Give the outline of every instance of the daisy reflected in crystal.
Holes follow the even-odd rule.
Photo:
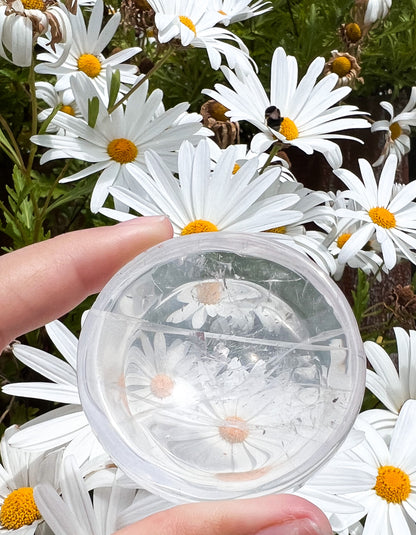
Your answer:
[[[338,258],[341,263],[346,263],[372,239],[380,247],[386,268],[391,269],[396,265],[398,256],[406,258],[416,265],[416,255],[413,251],[416,247],[416,205],[413,201],[416,195],[416,182],[412,182],[399,189],[395,188],[395,176],[397,165],[397,157],[391,154],[387,159],[380,176],[378,185],[372,167],[366,160],[360,159],[359,164],[363,182],[349,170],[341,169],[333,171],[346,185],[349,189],[341,193],[343,197],[354,200],[360,209],[355,211],[348,208],[336,210],[340,218],[349,218],[351,222],[358,221],[362,224],[342,247]]]
[[[246,281],[241,281],[230,279],[208,280],[193,283],[182,285],[177,292],[176,298],[181,306],[167,317],[167,321],[176,324],[190,321],[193,329],[200,329],[210,319],[218,317],[229,318],[235,326],[239,325],[243,327],[252,322],[253,318],[252,311],[264,295],[255,287]]]
[[[213,170],[208,143],[203,139],[195,149],[188,141],[181,145],[178,156],[179,180],[172,174],[160,158],[152,151],[145,153],[145,159],[150,175],[138,169],[130,169],[136,184],[129,184],[129,189],[122,187],[113,187],[110,191],[114,198],[120,201],[142,215],[152,215],[163,214],[169,217],[176,235],[184,235],[201,232],[232,231],[258,232],[274,226],[284,225],[296,220],[301,216],[300,212],[290,209],[299,198],[296,194],[267,195],[267,191],[274,182],[278,180],[281,172],[280,168],[270,167],[261,175],[257,174],[258,164],[257,157],[248,161],[234,173],[236,158],[235,148],[231,146],[224,151]],[[133,215],[104,208],[101,213],[119,220],[130,219]]]
[[[133,84],[137,79],[137,67],[123,63],[142,50],[138,47],[129,48],[113,54],[107,58],[103,56],[102,52],[112,39],[119,25],[121,17],[120,12],[113,15],[101,31],[104,5],[102,0],[97,0],[92,11],[87,28],[82,10],[78,9],[76,15],[70,15],[73,35],[72,44],[67,57],[61,65],[53,66],[57,59],[62,54],[61,47],[57,44],[55,52],[48,44],[47,39],[40,39],[39,43],[47,51],[39,54],[37,58],[40,63],[35,68],[37,73],[55,75],[59,78],[56,83],[56,90],[66,90],[70,88],[70,76],[78,76],[81,72],[87,75],[100,92],[104,94],[106,90],[106,72],[107,68],[120,71],[121,83]],[[121,85],[120,90],[125,91],[125,87]]]
[[[152,429],[155,436],[165,443],[168,450],[177,457],[186,461],[188,465],[197,467],[205,471],[217,473],[219,478],[230,478],[230,481],[266,475],[270,469],[272,460],[285,459],[286,456],[282,448],[282,431],[276,423],[278,410],[275,400],[275,393],[270,389],[258,390],[259,385],[252,384],[249,397],[244,384],[233,388],[228,387],[228,393],[216,398],[210,394],[200,400],[191,410],[166,411],[158,416]],[[259,471],[251,476],[244,473],[252,471]],[[228,380],[232,382],[232,375],[226,373]],[[243,389],[239,396],[237,389]]]
[[[359,139],[338,132],[354,128],[368,128],[371,124],[366,120],[356,116],[364,114],[356,106],[346,105],[336,105],[348,95],[352,88],[344,87],[334,89],[338,81],[338,76],[333,73],[316,82],[326,64],[324,58],[316,58],[310,65],[306,74],[298,84],[298,68],[296,59],[292,56],[287,56],[283,48],[277,48],[273,55],[271,71],[270,99],[267,95],[260,81],[254,72],[241,72],[237,70],[235,75],[227,66],[222,69],[233,90],[221,84],[215,84],[215,91],[206,88],[203,92],[222,104],[229,110],[225,113],[233,121],[248,121],[261,131],[252,140],[251,149],[256,152],[263,152],[278,140],[285,146],[294,145],[308,154],[318,151],[324,155],[332,167],[337,168],[342,164],[342,155],[339,147],[331,140],[335,138]]]
[[[211,0],[211,9],[215,10],[225,17],[220,20],[221,24],[228,25],[232,23],[248,19],[265,13],[273,9],[273,7],[269,1],[257,0],[253,2],[250,0]]]
[[[354,500],[364,506],[367,515],[362,535],[389,535],[393,534],[410,535],[414,532],[416,517],[416,464],[414,450],[414,436],[416,425],[416,401],[410,400],[404,404],[395,425],[389,447],[381,435],[369,424],[358,418],[354,428],[365,433],[365,439],[349,451],[341,455],[337,454],[315,477],[331,492]]]
[[[35,454],[13,448],[8,445],[11,438],[19,434],[17,426],[7,428],[2,437],[0,444],[1,461],[0,468],[0,533],[4,534],[19,533],[19,535],[33,535],[43,520],[34,498],[33,488],[40,483],[48,483],[55,489],[58,485],[58,476],[61,463],[61,456],[59,452],[55,452],[47,454],[42,452]]]
[[[240,38],[225,28],[219,28],[214,26],[224,18],[224,14],[214,8],[209,0],[201,0],[197,2],[186,0],[148,0],[155,13],[155,23],[158,30],[158,39],[160,43],[166,43],[174,39],[180,39],[182,45],[206,49],[212,69],[219,69],[224,55],[230,68],[234,68],[238,65],[245,70],[251,69],[251,60],[247,48]],[[226,41],[231,41],[238,46],[234,46]]]
[[[10,395],[47,400],[68,405],[47,413],[40,420],[36,418],[32,420],[10,439],[11,444],[15,447],[33,451],[42,451],[65,445],[67,454],[75,454],[80,463],[90,457],[102,454],[103,450],[93,434],[82,408],[79,398],[76,371],[76,363],[78,340],[60,321],[55,321],[45,326],[49,336],[63,356],[64,360],[38,349],[21,344],[14,344],[13,349],[14,355],[23,363],[52,382],[30,382],[9,384],[3,387],[3,392]]]
[[[161,333],[155,333],[153,339],[142,332],[130,350],[125,375],[125,381],[129,406],[131,411],[139,416],[156,407],[172,404],[176,406],[190,403],[198,397],[197,393],[191,379],[191,371],[198,354],[197,346],[183,340],[177,339],[167,345],[165,335]]]
[[[371,341],[365,341],[364,346],[367,357],[374,371],[367,369],[366,384],[367,388],[384,404],[386,408],[396,414],[399,414],[402,406],[409,399],[416,399],[416,331],[411,330],[408,335],[403,328],[395,327],[394,331],[397,343],[398,363],[399,372],[397,371],[390,357],[380,345]]]
[[[72,40],[72,32],[68,12],[62,4],[54,0],[0,0],[0,56],[18,66],[27,67],[31,65],[33,58],[33,47],[41,34],[49,33],[49,38],[43,40],[52,47],[59,48],[59,53],[55,55],[54,60],[55,66],[64,60]]]
[[[144,82],[131,96],[124,107],[120,106],[110,114],[107,111],[108,98],[105,102],[87,77],[83,76],[73,80],[71,86],[77,103],[84,119],[58,112],[53,119],[53,124],[65,131],[66,135],[36,135],[31,138],[34,143],[49,148],[42,156],[41,163],[60,158],[73,158],[92,163],[88,167],[70,176],[63,178],[62,183],[78,180],[97,172],[101,173],[95,185],[91,199],[91,210],[96,213],[103,205],[109,193],[108,188],[117,181],[122,184],[131,182],[130,176],[134,171],[145,167],[145,153],[152,147],[171,169],[177,166],[177,150],[184,139],[201,139],[196,134],[200,131],[201,125],[196,114],[188,120],[184,120],[183,115],[190,104],[182,103],[167,111],[160,112],[163,94],[161,90],[156,89],[148,96],[148,81]],[[94,97],[98,99],[99,107],[98,117],[93,127],[88,124],[88,101]]]
[[[373,165],[377,166],[383,163],[389,154],[395,154],[399,162],[404,155],[410,151],[411,145],[410,140],[411,126],[416,126],[416,87],[412,87],[409,101],[400,113],[396,114],[391,103],[386,101],[380,102],[380,106],[389,114],[390,119],[377,121],[372,124],[371,129],[372,132],[385,132],[386,137],[386,141],[380,156]]]

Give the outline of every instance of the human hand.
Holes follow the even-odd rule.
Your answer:
[[[117,225],[73,232],[30,246],[0,257],[0,349],[6,345],[17,336],[45,324],[69,311],[90,294],[98,292],[117,270],[142,251],[172,236],[172,229],[167,217],[142,217]],[[162,533],[168,535],[328,535],[333,533],[324,514],[312,504],[301,498],[290,495],[279,495],[245,500],[225,501],[192,504],[175,507],[148,517],[119,531],[116,535],[150,535]]]

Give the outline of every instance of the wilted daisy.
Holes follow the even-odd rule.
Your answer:
[[[416,516],[416,461],[414,451],[414,445],[416,430],[416,401],[411,400],[406,402],[402,408],[393,431],[389,447],[381,435],[369,424],[358,418],[354,428],[365,432],[365,439],[344,455],[335,456],[318,475],[322,484],[336,494],[355,500],[364,506],[367,515],[362,535],[389,535],[393,534],[410,535],[414,532]]]
[[[195,149],[189,142],[184,142],[179,151],[179,180],[171,173],[161,159],[152,150],[146,153],[145,158],[150,175],[138,169],[131,170],[136,182],[135,190],[116,186],[110,189],[114,197],[142,215],[166,214],[170,218],[176,235],[227,230],[232,231],[259,232],[268,228],[287,224],[299,218],[300,212],[287,209],[294,205],[299,198],[296,194],[262,196],[279,177],[280,170],[273,167],[258,175],[258,162],[255,158],[245,163],[234,175],[235,153],[233,146],[225,150],[212,172],[210,155],[208,143],[203,139]],[[123,220],[131,218],[131,215],[103,208],[101,212],[116,219]]]
[[[76,372],[77,339],[60,321],[54,321],[45,327],[51,339],[64,357],[65,361],[41,350],[21,344],[14,344],[13,349],[14,355],[22,362],[52,382],[30,382],[9,384],[3,387],[3,392],[12,395],[38,399],[43,399],[55,402],[70,404],[66,407],[47,413],[38,419],[33,420],[10,439],[10,443],[16,447],[34,451],[41,451],[68,444],[66,454],[75,453],[80,463],[89,457],[102,454],[103,450],[94,436],[81,406],[78,391]]]
[[[72,37],[71,27],[68,12],[62,4],[54,0],[0,0],[0,56],[18,66],[27,67],[31,65],[33,57],[33,47],[39,36],[49,32],[50,38],[44,40],[52,49],[56,51],[53,62],[57,64],[65,59]]]
[[[337,168],[342,164],[342,155],[338,146],[331,139],[338,138],[357,139],[340,133],[338,131],[355,128],[367,128],[371,125],[367,120],[355,117],[362,114],[356,106],[344,105],[334,106],[349,94],[351,88],[345,87],[335,88],[339,76],[333,73],[316,82],[324,67],[324,58],[316,58],[310,65],[306,74],[298,85],[298,68],[296,59],[292,56],[287,56],[283,48],[278,47],[273,54],[271,71],[270,94],[269,98],[254,71],[235,74],[226,67],[222,69],[233,90],[221,84],[215,84],[215,91],[206,89],[202,92],[224,105],[229,110],[225,113],[234,121],[246,120],[262,131],[254,136],[250,147],[256,152],[263,152],[277,140],[285,146],[293,145],[310,155],[315,151],[322,152],[332,167]]]
[[[112,39],[119,25],[121,17],[120,12],[113,15],[101,31],[104,5],[102,0],[97,0],[92,11],[87,28],[82,10],[78,9],[76,15],[70,15],[73,36],[71,48],[64,62],[58,66],[54,65],[62,53],[60,45],[55,46],[55,51],[48,43],[46,39],[40,39],[39,42],[47,51],[37,55],[37,59],[42,62],[35,66],[36,73],[57,75],[56,90],[65,90],[70,88],[70,76],[76,76],[81,72],[87,75],[101,93],[106,93],[106,69],[120,70],[121,82],[131,84],[137,80],[136,73],[138,67],[123,63],[142,50],[138,47],[132,47],[113,54],[107,58],[103,57],[102,52]],[[123,92],[123,84],[119,89]]]
[[[357,81],[362,83],[365,81],[359,75],[361,69],[356,58],[347,52],[338,52],[336,49],[331,52],[332,57],[326,62],[323,73],[325,76],[331,73],[335,73],[338,77],[336,87],[347,86],[354,87]]]
[[[253,2],[250,0],[212,0],[211,4],[211,8],[219,12],[223,17],[220,22],[225,25],[244,20],[263,14],[273,9],[273,7],[269,1],[257,0]]]
[[[416,399],[416,331],[411,330],[408,335],[405,330],[397,326],[394,330],[397,343],[398,363],[399,369],[398,373],[390,357],[382,347],[376,343],[371,341],[365,342],[364,346],[367,357],[374,371],[367,370],[366,383],[367,388],[391,411],[398,414],[406,400],[411,399]]]
[[[416,205],[413,201],[416,195],[416,182],[412,182],[399,189],[395,189],[395,176],[397,165],[397,157],[391,154],[385,162],[378,185],[375,178],[374,172],[368,161],[360,159],[359,164],[363,182],[349,170],[339,169],[333,172],[343,181],[349,189],[340,194],[346,198],[353,199],[361,209],[355,211],[350,209],[339,209],[336,214],[342,217],[350,218],[351,222],[358,221],[363,223],[343,246],[339,254],[339,262],[345,263],[367,244],[371,239],[379,245],[387,269],[393,268],[396,264],[398,255],[406,258],[416,264],[416,255],[413,251],[416,247]]]
[[[371,132],[386,132],[386,141],[380,156],[373,165],[376,166],[384,162],[389,154],[395,154],[400,162],[402,157],[410,151],[410,138],[411,126],[416,126],[416,87],[412,87],[411,94],[408,102],[401,112],[395,115],[394,109],[391,103],[384,101],[380,102],[380,106],[387,111],[390,116],[390,120],[382,120],[374,122],[371,127]]]
[[[61,463],[61,457],[59,452],[43,453],[29,453],[9,446],[9,440],[20,433],[16,425],[5,430],[0,443],[0,449],[2,464],[0,464],[0,530],[1,534],[19,533],[19,535],[33,535],[43,520],[33,496],[33,488],[39,483],[49,483],[55,489],[58,484],[58,476]]]
[[[99,535],[111,535],[121,527],[118,519],[123,510],[131,505],[136,493],[135,489],[120,487],[115,479],[111,487],[94,489],[92,500],[89,493],[90,489],[83,478],[73,458],[68,456],[62,464],[61,485],[62,498],[60,497],[53,487],[45,483],[37,485],[34,491],[35,499],[43,518],[55,535]]]
[[[51,148],[41,157],[41,163],[60,158],[74,158],[92,163],[88,167],[61,180],[65,182],[77,180],[97,172],[101,172],[93,191],[91,199],[91,210],[96,213],[103,205],[108,195],[108,188],[116,182],[126,183],[131,173],[145,166],[144,154],[147,150],[154,149],[172,168],[176,167],[177,156],[176,151],[184,139],[191,139],[201,128],[201,124],[195,120],[200,116],[191,117],[192,121],[180,120],[190,104],[182,102],[166,112],[160,112],[163,94],[158,88],[147,98],[148,82],[143,83],[131,96],[124,107],[120,106],[110,115],[107,111],[107,105],[87,77],[83,76],[72,81],[72,87],[76,101],[84,117],[88,118],[88,101],[95,96],[99,103],[98,115],[94,126],[90,126],[86,120],[60,112],[53,118],[53,124],[65,130],[66,135],[36,135],[31,138],[34,143]]]
[[[178,38],[183,46],[189,46],[206,49],[212,69],[219,69],[222,61],[221,55],[224,55],[230,68],[234,68],[238,65],[245,70],[251,69],[250,58],[247,48],[238,36],[226,29],[214,26],[224,18],[223,14],[212,8],[211,2],[207,0],[198,0],[198,2],[187,0],[177,0],[173,2],[169,0],[148,0],[155,13],[155,22],[158,32],[157,40],[162,44]],[[226,41],[230,41],[238,45],[234,46]]]

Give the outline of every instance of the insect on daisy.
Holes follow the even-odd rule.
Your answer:
[[[356,106],[346,105],[334,106],[349,94],[352,88],[346,87],[335,88],[340,77],[333,72],[316,83],[318,76],[322,73],[325,62],[324,58],[318,57],[311,64],[302,80],[298,84],[298,66],[295,57],[286,55],[284,48],[277,48],[273,55],[271,71],[270,98],[266,93],[255,72],[243,72],[236,69],[236,74],[226,67],[221,68],[233,90],[221,84],[215,84],[215,90],[203,89],[204,93],[224,105],[228,110],[225,114],[233,121],[246,120],[261,131],[253,137],[251,149],[258,153],[263,152],[276,142],[280,142],[283,147],[293,145],[311,155],[315,150],[322,153],[334,169],[342,164],[342,155],[339,147],[331,139],[338,138],[359,140],[354,137],[338,133],[342,130],[354,128],[369,128],[370,124],[366,119],[355,117],[363,114]]]

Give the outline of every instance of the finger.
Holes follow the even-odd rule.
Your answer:
[[[260,498],[230,501],[207,502],[178,506],[150,516],[115,533],[115,535],[155,535],[159,534],[168,535],[332,535],[332,530],[328,521],[323,513],[316,507],[308,501],[293,495],[273,495]]]
[[[61,316],[73,308],[89,295],[98,292],[116,271],[142,251],[172,236],[172,228],[168,219],[162,216],[136,218],[120,224],[77,231],[58,236],[52,239],[29,246],[0,257],[0,349],[17,336],[41,326]]]

